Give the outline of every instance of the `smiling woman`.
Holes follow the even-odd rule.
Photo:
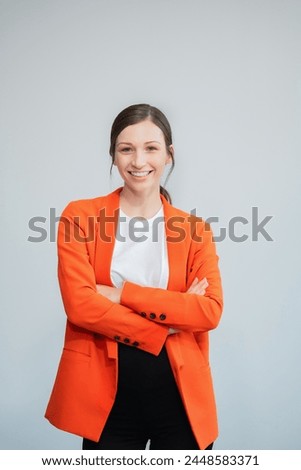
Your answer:
[[[166,117],[158,108],[145,104],[130,106],[122,111],[114,120],[111,131],[111,137],[110,154],[112,158],[111,172],[114,164],[120,172],[124,169],[135,178],[144,178],[144,172],[155,172],[155,179],[158,185],[166,164],[172,164],[166,179],[165,185],[175,165],[174,158],[174,148],[172,142],[172,133],[170,125]],[[163,186],[159,186],[161,194],[171,203],[171,198],[168,192]],[[156,168],[152,168],[152,163],[156,164]],[[123,177],[124,173],[119,173]],[[157,195],[158,197],[158,192],[156,187]]]
[[[151,449],[211,449],[218,433],[216,409],[209,362],[208,332],[218,325],[223,308],[222,287],[212,230],[204,221],[172,205],[170,195],[160,183],[166,165],[172,164],[169,175],[174,166],[174,150],[169,122],[159,109],[147,104],[137,104],[124,109],[115,119],[112,126],[110,153],[112,160],[111,170],[116,166],[125,184],[108,195],[70,202],[63,212],[58,229],[58,274],[61,292],[67,317],[65,343],[57,375],[46,413],[50,422],[59,428],[83,437],[83,449],[144,449],[149,439]],[[156,238],[131,234],[132,218],[147,221],[147,230],[156,227]],[[172,227],[175,220],[185,236],[174,238]],[[95,237],[91,240],[87,235],[91,229],[93,220]],[[146,230],[140,226],[138,232]]]
[[[160,180],[166,165],[173,161],[173,145],[166,146],[164,134],[161,129],[155,124],[151,120],[147,119],[136,124],[132,124],[121,131],[117,138],[113,155],[113,164],[117,167],[120,174],[124,181],[124,187],[121,196],[128,213],[133,211],[131,200],[139,198],[139,202],[148,201],[147,208],[145,207],[142,215],[146,217],[152,216],[152,212],[156,212],[161,203],[159,196],[158,189],[160,185]]]

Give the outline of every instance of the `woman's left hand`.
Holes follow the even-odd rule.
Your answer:
[[[118,303],[120,303],[121,294],[122,290],[122,287],[120,288],[113,287],[105,285],[96,284],[97,292],[102,295],[104,296],[113,302]]]

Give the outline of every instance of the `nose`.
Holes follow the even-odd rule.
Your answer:
[[[146,155],[144,151],[139,149],[138,148],[134,154],[133,153],[132,165],[135,167],[140,169],[141,168],[145,165],[146,161]]]

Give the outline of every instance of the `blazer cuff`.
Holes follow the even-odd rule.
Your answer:
[[[152,325],[154,327],[154,331],[152,333],[150,341],[148,345],[143,345],[143,349],[155,355],[158,355],[164,345],[166,340],[169,335],[169,326],[162,324],[160,325],[154,322],[149,322],[153,318],[144,312],[140,310],[139,306],[143,305],[145,302],[145,287],[128,281],[124,281],[121,293],[120,300],[120,305],[126,306],[132,310],[138,315],[144,318],[148,323],[149,327]],[[129,307],[130,304],[133,307]]]
[[[147,318],[149,320],[154,320],[158,321],[161,325],[167,325],[167,318],[166,313],[161,310],[162,308],[163,300],[154,295],[154,291],[164,291],[165,294],[170,292],[163,289],[154,287],[142,286],[132,282],[125,281],[121,294],[120,299],[120,303],[125,306],[133,310],[138,314],[143,317]]]
[[[141,303],[145,302],[145,287],[135,283],[129,281],[125,281],[121,293],[120,300],[120,304],[128,307],[134,310],[139,314],[144,313],[140,311]]]

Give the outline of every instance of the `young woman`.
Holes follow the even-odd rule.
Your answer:
[[[67,317],[65,342],[56,379],[45,416],[56,427],[83,437],[83,449],[144,449],[150,438],[150,449],[210,449],[218,434],[216,409],[209,362],[208,343],[208,331],[218,326],[223,307],[222,290],[218,261],[211,229],[203,220],[172,206],[168,192],[159,184],[166,165],[174,163],[174,150],[170,126],[164,114],[158,108],[145,104],[136,104],[128,107],[119,113],[112,125],[110,155],[121,176],[125,184],[108,195],[69,203],[63,212],[58,229],[58,275],[62,297]]]

